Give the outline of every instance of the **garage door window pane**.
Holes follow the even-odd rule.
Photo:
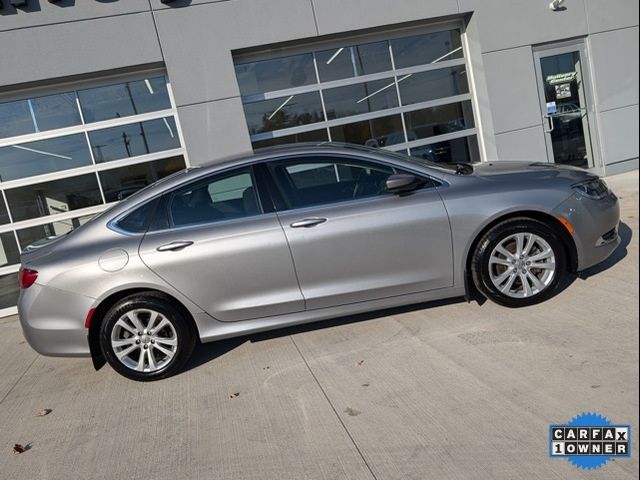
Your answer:
[[[0,276],[0,309],[2,309],[15,306],[17,302],[19,290],[18,281],[18,273],[8,274],[9,275]]]
[[[10,222],[10,221],[6,205],[4,199],[4,198],[1,194],[0,197],[0,225],[5,224]]]
[[[313,123],[324,120],[319,92],[312,92],[304,94],[292,95],[276,99],[252,103],[244,105],[245,113],[251,135],[266,132]]]
[[[389,51],[388,42],[384,41],[354,46],[344,47],[320,51],[316,53],[316,57],[320,79],[323,82],[371,74],[391,70],[392,68],[391,60]]]
[[[19,252],[13,232],[6,232],[0,234],[0,267],[11,265],[19,263],[20,252]]]
[[[312,54],[298,55],[275,59],[236,65],[235,69],[238,82],[242,96],[296,87],[316,83],[316,78]]]
[[[420,158],[439,163],[476,163],[480,161],[479,150],[477,140],[475,136],[472,136],[413,148],[409,152],[414,157]]]
[[[450,60],[458,58],[462,58],[463,54],[461,45],[460,32],[457,30],[449,30],[391,40],[391,44],[396,68],[403,68],[425,64],[431,64],[446,60]]]
[[[399,86],[402,104],[407,105],[448,97],[461,94],[469,93],[469,89],[466,71],[466,67],[462,66],[447,68],[431,71],[412,74],[400,77]]]
[[[467,101],[459,103],[444,105],[405,113],[405,119],[408,137],[409,141],[450,133],[475,127],[471,107],[471,103]]]
[[[121,200],[131,195],[142,188],[160,179],[185,168],[184,158],[180,157],[174,157],[151,162],[145,163],[99,172],[100,181],[104,192],[105,199],[107,203]]]
[[[101,121],[171,108],[165,77],[155,77],[136,81],[78,91],[78,96],[86,123]]]
[[[102,203],[101,197],[95,174],[84,175],[6,190],[7,201],[14,221],[18,221],[66,212],[82,208],[98,205]]]
[[[392,116],[358,122],[331,128],[331,132],[332,140],[336,142],[342,142],[358,144],[373,147],[383,147],[399,143],[403,143],[405,139],[400,115]]]
[[[367,113],[399,106],[395,84],[395,80],[392,78],[378,81],[364,83],[342,87],[328,89],[323,92],[326,110],[328,119],[334,119],[359,114]]]
[[[137,123],[90,132],[89,137],[96,163],[100,163],[178,148],[181,146],[173,116],[166,118]]]
[[[69,92],[67,93],[38,97],[31,100],[31,107],[34,113],[38,131],[43,131],[67,127],[81,124],[81,119],[77,105],[75,92]]]
[[[254,149],[286,144],[304,142],[317,142],[328,141],[328,133],[326,128],[319,130],[315,130],[298,134],[279,137],[261,141],[256,141],[252,143]]]
[[[89,148],[84,134],[76,134],[67,136],[9,146],[0,148],[0,180],[5,181],[14,180],[27,177],[60,171],[92,164]]]
[[[0,117],[2,120],[0,123],[0,138],[3,138],[33,133],[35,132],[35,128],[27,100],[0,103]]]

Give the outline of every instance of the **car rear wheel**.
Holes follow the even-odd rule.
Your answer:
[[[558,291],[562,279],[566,273],[566,251],[561,240],[551,227],[542,222],[526,218],[516,218],[501,223],[490,229],[479,241],[472,259],[471,268],[474,283],[480,292],[496,303],[510,307],[521,307],[539,303],[553,296]]]
[[[128,378],[139,381],[149,381],[168,377],[178,372],[190,357],[195,345],[195,337],[190,324],[181,311],[163,297],[151,294],[136,294],[124,298],[115,304],[106,314],[101,327],[100,342],[103,355],[114,370]]]

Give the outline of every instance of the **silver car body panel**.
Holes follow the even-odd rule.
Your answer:
[[[208,341],[279,327],[464,294],[467,259],[475,240],[488,225],[506,215],[531,212],[567,218],[573,226],[579,271],[607,258],[619,243],[618,234],[602,243],[602,236],[618,226],[619,208],[615,195],[598,202],[579,195],[570,186],[595,177],[582,170],[546,164],[499,162],[474,165],[475,173],[464,175],[378,152],[331,145],[301,145],[232,159],[207,167],[190,169],[167,178],[135,194],[72,233],[23,254],[22,266],[39,271],[35,285],[21,290],[17,308],[26,338],[35,350],[47,355],[89,355],[85,320],[87,313],[113,294],[134,289],[152,289],[166,293],[181,303],[194,319],[201,340]],[[140,205],[190,181],[238,167],[291,156],[306,155],[348,156],[389,165],[437,180],[438,186],[404,196],[388,195],[302,209],[280,211],[207,225],[131,235],[113,228],[113,222]],[[309,228],[291,229],[291,223],[310,217],[323,218],[327,221]],[[157,247],[176,241],[194,242],[182,251],[158,252]]]

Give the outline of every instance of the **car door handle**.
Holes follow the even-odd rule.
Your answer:
[[[177,241],[173,242],[159,246],[156,250],[160,252],[171,251],[178,251],[190,246],[195,242],[192,241]]]
[[[309,228],[323,223],[328,220],[325,218],[321,218],[316,217],[312,218],[307,218],[291,223],[290,226],[292,228]]]

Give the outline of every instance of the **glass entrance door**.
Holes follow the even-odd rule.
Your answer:
[[[584,45],[572,45],[563,47],[541,50],[535,53],[536,66],[547,149],[549,161],[586,168],[595,167],[594,151],[591,144],[591,119],[592,107],[584,67]]]

